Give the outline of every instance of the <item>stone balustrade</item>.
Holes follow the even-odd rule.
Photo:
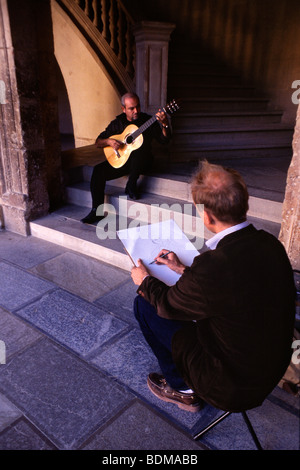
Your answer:
[[[132,18],[120,0],[74,0],[75,2],[82,10],[101,34],[115,53],[131,78],[134,78],[134,60],[135,50],[133,34],[132,32],[133,22]]]

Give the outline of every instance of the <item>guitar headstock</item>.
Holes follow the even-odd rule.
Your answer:
[[[168,103],[163,109],[167,114],[172,114],[177,111],[180,107],[180,106],[177,99],[177,103],[174,98],[173,100]]]

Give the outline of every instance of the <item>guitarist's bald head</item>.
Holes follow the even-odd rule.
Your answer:
[[[140,104],[139,97],[134,93],[126,93],[126,94],[122,96],[121,102],[123,111],[126,115],[128,121],[131,122],[137,120],[139,116],[140,112]]]
[[[129,99],[134,99],[138,100],[138,102],[140,101],[138,96],[137,94],[132,92],[129,92],[125,94],[121,97],[121,103],[122,107],[125,107],[126,105],[126,100]]]

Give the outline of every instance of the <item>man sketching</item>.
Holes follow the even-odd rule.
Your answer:
[[[140,259],[131,274],[139,294],[134,301],[134,311],[144,336],[158,359],[162,374],[155,372],[149,374],[147,382],[152,393],[162,400],[173,403],[188,411],[198,411],[203,405],[203,401],[223,410],[237,412],[259,406],[282,378],[290,362],[295,310],[295,291],[292,268],[283,246],[274,236],[262,230],[258,230],[247,221],[248,201],[248,191],[243,179],[236,171],[204,162],[192,181],[191,188],[194,204],[204,204],[204,210],[201,216],[205,225],[214,235],[206,242],[209,249],[195,258],[191,267],[185,267],[174,252],[162,257],[168,250],[168,246],[159,253],[156,259],[156,264],[163,264],[181,275],[177,283],[170,287],[151,275]]]

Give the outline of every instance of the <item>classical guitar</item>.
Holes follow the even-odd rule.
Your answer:
[[[104,153],[109,163],[115,168],[119,168],[123,166],[127,161],[130,156],[131,152],[139,148],[143,143],[143,132],[156,122],[157,118],[154,114],[149,120],[145,122],[142,126],[138,127],[133,124],[127,126],[124,130],[122,134],[118,135],[114,135],[109,138],[111,138],[120,141],[122,144],[118,150],[114,150],[111,146],[104,147]],[[173,100],[163,108],[164,112],[167,114],[171,114],[179,109],[179,105]]]

